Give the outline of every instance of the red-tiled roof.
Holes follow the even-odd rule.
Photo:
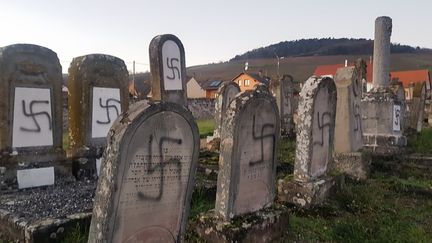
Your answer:
[[[336,72],[338,68],[344,67],[344,64],[334,64],[332,65],[325,65],[317,66],[314,72],[315,77],[316,76],[320,76],[329,75],[335,76]],[[372,79],[373,65],[371,64],[367,64],[366,76],[366,80],[371,83]],[[349,64],[348,66],[353,66],[353,64]]]
[[[409,83],[412,82],[416,83],[419,82],[430,82],[430,78],[429,71],[426,69],[422,70],[399,71],[390,72],[392,79],[397,78],[402,82],[405,87],[408,87]],[[329,75],[335,75],[338,68],[343,67],[343,64],[335,64],[333,65],[326,65],[318,66],[315,70],[314,75],[318,76]],[[372,82],[373,66],[371,63],[367,63],[367,72],[366,76],[367,82]],[[353,66],[350,63],[349,66]]]
[[[391,72],[391,77],[392,79],[397,78],[402,82],[405,87],[409,87],[410,82],[418,83],[416,82],[430,82],[429,71],[425,69],[426,70],[417,70],[403,71]]]
[[[333,76],[335,75],[338,68],[344,67],[344,64],[335,64],[331,65],[325,65],[317,66],[314,72],[314,75],[317,76],[331,75]]]

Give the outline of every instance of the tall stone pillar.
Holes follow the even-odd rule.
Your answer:
[[[378,17],[375,21],[375,29],[373,61],[373,88],[377,90],[384,88],[384,89],[389,86],[390,78],[389,74],[390,72],[390,48],[391,44],[390,39],[392,31],[392,19],[389,17],[384,16]]]
[[[380,154],[390,155],[400,153],[407,142],[406,138],[403,134],[403,129],[405,108],[405,100],[399,98],[390,88],[390,77],[389,73],[390,67],[390,47],[391,45],[390,38],[392,30],[392,20],[388,17],[378,17],[375,22],[374,58],[373,65],[373,87],[371,91],[366,93],[362,99],[361,106],[363,114],[362,118],[364,145],[364,149]]]

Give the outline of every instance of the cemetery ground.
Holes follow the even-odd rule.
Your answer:
[[[289,226],[284,233],[284,237],[277,242],[431,242],[432,236],[432,168],[426,160],[401,157],[393,157],[383,158],[373,158],[371,177],[367,181],[361,182],[353,181],[346,178],[340,182],[340,189],[329,199],[322,206],[311,209],[297,209],[293,206],[285,205],[291,209],[289,221]],[[205,212],[214,208],[216,190],[217,170],[207,169],[217,167],[218,159],[218,153],[201,151],[197,176],[197,184],[193,196],[188,228],[185,238],[186,242],[203,242],[194,231],[194,227],[201,213]],[[278,150],[278,179],[292,175],[295,155],[295,140],[289,139],[281,139]],[[410,135],[407,153],[426,155],[432,151],[432,128],[425,128],[419,135]],[[56,242],[87,242],[88,225],[77,225]],[[209,120],[198,121],[201,137],[205,137],[213,128],[213,122]],[[237,223],[242,224],[241,218]]]

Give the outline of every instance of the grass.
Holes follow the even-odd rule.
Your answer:
[[[414,162],[402,161],[398,158],[384,159],[374,158],[371,177],[364,182],[347,181],[341,190],[328,200],[321,207],[305,210],[294,208],[289,220],[289,227],[284,231],[285,236],[277,242],[432,242],[432,174],[429,169],[417,168]],[[185,237],[186,242],[205,242],[194,233],[194,219],[201,213],[214,208],[216,191],[205,189],[196,189],[192,196],[189,225],[189,229]],[[278,176],[291,175],[294,162],[295,144],[294,140],[282,139],[278,151]],[[410,152],[424,153],[432,151],[432,129],[425,129],[419,134],[409,138],[409,144]],[[62,242],[86,242],[88,230],[77,226],[66,235]],[[217,154],[211,153],[200,153],[200,161],[209,164],[216,163]],[[201,135],[205,126],[208,132],[213,123],[209,120],[198,121]]]
[[[215,123],[214,119],[206,119],[202,120],[197,120],[197,124],[199,129],[200,137],[201,138],[205,138],[208,136],[212,136],[214,131]]]
[[[406,180],[395,177],[386,178],[386,174],[378,172],[373,174],[371,179],[364,183],[352,182],[348,183],[344,189],[339,192],[322,207],[316,209],[303,211],[299,210],[295,211],[290,219],[290,228],[287,233],[285,242],[431,242],[432,236],[432,197],[407,192],[405,185],[424,188],[429,185],[430,181],[413,179],[408,184]]]
[[[78,224],[77,223],[73,229],[72,227],[72,230],[66,234],[64,238],[60,241],[63,243],[86,243],[88,239],[88,228],[82,227]]]
[[[432,152],[432,128],[423,128],[421,132],[422,133],[411,135],[408,139],[408,152],[413,153],[427,154],[431,154]]]

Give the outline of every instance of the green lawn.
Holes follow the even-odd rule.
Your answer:
[[[208,136],[212,136],[214,131],[215,123],[214,119],[207,119],[203,120],[197,120],[197,124],[199,129],[200,137],[201,138],[205,138]]]

